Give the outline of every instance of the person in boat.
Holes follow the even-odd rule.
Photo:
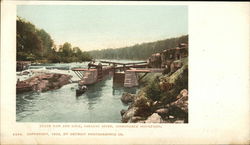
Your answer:
[[[88,69],[92,68],[91,67],[95,62],[95,60],[91,60],[90,64],[89,62],[88,65]]]
[[[79,85],[79,90],[87,90],[87,86],[83,85]]]
[[[102,64],[100,62],[98,65],[98,69],[102,70]]]
[[[78,89],[76,91],[76,96],[79,96],[87,91],[87,86],[79,84]]]

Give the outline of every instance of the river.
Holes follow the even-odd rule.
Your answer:
[[[43,92],[32,92],[17,94],[16,99],[16,121],[21,122],[79,122],[94,123],[92,122],[107,123],[109,122],[114,123],[120,123],[121,119],[120,110],[129,108],[128,106],[122,103],[120,99],[123,92],[137,93],[135,92],[139,90],[136,88],[126,89],[122,87],[117,86],[113,86],[113,79],[114,78],[110,77],[96,84],[95,84],[88,87],[88,91],[82,95],[76,98],[76,90],[78,86],[77,83],[72,83],[64,86],[59,89],[51,91]],[[87,62],[83,63],[49,64],[31,65],[28,70],[32,70],[48,72],[54,72],[58,73],[69,74],[73,76],[72,80],[80,80],[74,73],[71,69],[77,67],[87,67]],[[24,80],[30,77],[32,77],[28,75],[24,75],[20,76],[18,74],[21,72],[17,72],[17,78],[17,79]],[[119,62],[133,62],[126,60],[119,60]],[[116,59],[111,61],[117,61]]]

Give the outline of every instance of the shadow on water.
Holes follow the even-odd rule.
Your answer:
[[[92,85],[90,85],[88,86],[88,90],[86,92],[79,96],[76,96],[76,100],[79,101],[87,100],[85,101],[87,101],[89,106],[88,107],[89,110],[93,110],[94,109],[94,105],[98,103],[99,102],[101,97],[102,97],[103,88],[106,86],[106,81],[108,80],[103,80],[99,82]]]
[[[123,84],[115,83],[113,83],[113,88],[112,86],[113,91],[112,94],[115,95],[122,95],[124,91],[125,92],[133,94],[136,94],[138,89],[137,87],[127,88],[124,87]]]
[[[108,77],[108,78],[92,85],[90,85],[88,86],[88,90],[83,94],[79,96],[76,96],[76,99],[78,102],[85,101],[87,102],[89,111],[94,109],[96,104],[101,102],[103,97],[105,97],[104,95],[112,96],[120,98],[124,91],[132,94],[136,94],[138,90],[139,89],[135,87],[129,88],[124,88],[123,84],[114,84],[113,81],[113,77]],[[110,94],[108,93],[109,91],[107,90],[110,90]]]

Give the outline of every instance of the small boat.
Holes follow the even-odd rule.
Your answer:
[[[76,91],[76,96],[80,96],[81,95],[87,91],[87,86],[84,85],[82,86],[79,85],[79,87]]]

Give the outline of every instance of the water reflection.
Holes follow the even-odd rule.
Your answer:
[[[95,84],[91,85],[88,86],[88,90],[83,94],[81,96],[77,96],[76,99],[79,101],[83,101],[81,100],[88,102],[87,105],[88,103],[88,110],[93,110],[95,105],[96,104],[101,101],[102,93],[104,89],[105,86],[109,85],[106,80],[103,80]]]
[[[20,117],[16,117],[16,120],[19,121],[21,117],[22,118],[29,115],[33,114],[33,113],[38,110],[36,109],[35,108],[35,104],[37,100],[36,99],[39,94],[35,92],[31,92],[27,93],[24,93],[20,95],[17,95],[16,98],[16,113],[21,115],[18,116]]]
[[[122,95],[123,92],[127,92],[132,94],[136,94],[138,89],[136,87],[128,88],[123,87],[123,84],[113,83],[113,88],[112,86],[113,93],[111,94],[116,95]]]

